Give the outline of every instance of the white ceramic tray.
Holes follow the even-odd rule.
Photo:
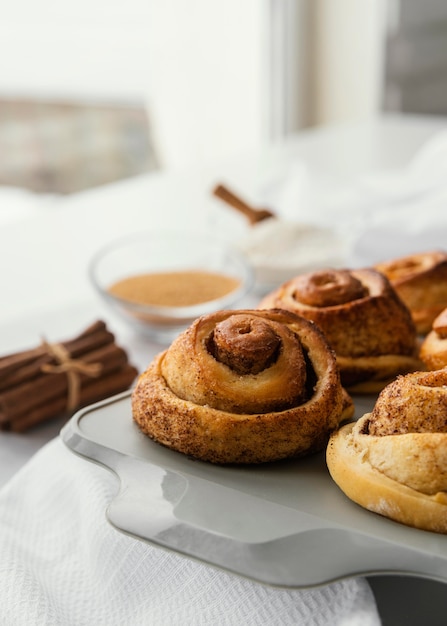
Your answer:
[[[72,451],[115,472],[120,482],[120,489],[107,509],[107,518],[116,528],[135,537],[266,584],[284,587],[303,588],[327,583],[347,577],[378,574],[406,574],[447,582],[447,536],[410,528],[365,510],[347,499],[331,479],[322,453],[305,459],[247,467],[223,467],[197,461],[158,445],[142,434],[132,420],[129,391],[78,411],[62,430],[62,439]],[[356,398],[356,416],[372,407],[372,400]]]

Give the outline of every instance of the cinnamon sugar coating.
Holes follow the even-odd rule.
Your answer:
[[[353,445],[373,467],[395,481],[425,494],[434,494],[447,490],[447,368],[434,372],[416,372],[399,377],[384,389],[379,396],[372,412],[362,417],[352,429]]]
[[[447,369],[430,372],[416,372],[400,376],[381,392],[371,413],[367,413],[355,422],[342,427],[332,435],[327,450],[327,463],[331,476],[348,497],[369,510],[416,528],[447,534]]]
[[[435,319],[432,324],[432,328],[441,339],[447,338],[447,308],[445,308]]]
[[[132,396],[132,408],[135,421],[147,435],[162,444],[197,458],[217,463],[259,463],[308,454],[324,448],[330,433],[337,427],[340,421],[353,413],[352,401],[341,386],[335,357],[320,330],[311,323],[287,311],[245,311],[223,311],[199,318],[150,364],[149,368],[139,378]]]
[[[367,433],[367,424],[369,417],[368,413],[356,422],[345,425],[332,435],[327,450],[327,465],[332,478],[349,498],[368,510],[407,525],[434,532],[447,534],[447,435],[443,433],[413,433],[398,435],[372,436]]]
[[[207,347],[217,361],[225,364],[239,374],[258,374],[276,360],[278,356],[278,352],[281,348],[281,340],[273,327],[262,320],[245,314],[232,316],[218,323],[209,339]],[[304,357],[298,343],[296,346],[297,360],[300,364],[301,373],[297,377],[305,376],[305,368]]]
[[[424,253],[414,254],[377,264],[375,268],[388,278],[398,294],[410,311],[419,334],[424,335],[430,331],[434,319],[447,305],[447,253],[443,251],[429,251]]]
[[[294,297],[307,305],[315,307],[322,307],[333,306],[342,304],[366,297],[368,293],[366,288],[358,278],[350,272],[346,270],[322,270],[309,274],[300,275],[293,279]]]
[[[420,357],[428,370],[436,370],[441,369],[447,366],[447,307],[435,319],[432,325],[432,329],[423,340],[420,350]]]
[[[387,381],[398,374],[420,369],[421,364],[417,356],[416,331],[409,311],[400,299],[386,277],[374,269],[355,270],[328,270],[301,275],[285,283],[264,298],[257,308],[264,309],[281,307],[313,321],[320,327],[336,353],[341,372],[342,383],[349,387],[370,381]]]
[[[419,432],[425,432],[432,433],[436,432],[447,433],[447,369],[430,372],[416,372],[400,377],[388,385],[379,396],[370,417],[368,427],[368,433],[377,436],[381,436]]]

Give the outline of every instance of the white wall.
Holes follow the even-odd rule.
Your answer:
[[[162,163],[170,168],[216,158],[255,148],[262,141],[264,108],[263,75],[266,0],[117,0],[0,0],[0,98],[6,95],[63,99],[140,100],[147,103]]]
[[[254,149],[261,144],[263,137],[265,94],[263,90],[265,76],[264,2],[259,0],[187,0],[153,0],[153,12],[148,39],[149,51],[149,67],[148,102],[162,162],[174,166],[182,166],[215,158],[224,158],[234,153]]]
[[[381,109],[383,96],[383,64],[384,42],[388,13],[388,3],[384,0],[315,0],[314,51],[315,58],[314,75],[314,123],[321,124],[351,120],[359,120],[375,114]]]
[[[149,18],[148,2],[144,0],[23,0],[0,0],[0,97],[5,94],[46,97],[113,98],[131,99],[142,98],[145,61],[147,54],[147,37]]]
[[[385,0],[220,0],[13,0],[0,0],[0,97],[10,94],[16,96],[143,101],[147,104],[161,163],[168,167],[177,167],[227,157],[232,154],[262,149],[263,143],[308,124],[323,124],[368,116],[380,110],[382,95],[381,71]],[[270,47],[272,41],[276,47],[274,55]]]

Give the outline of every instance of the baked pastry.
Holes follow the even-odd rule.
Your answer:
[[[344,426],[331,436],[327,451],[327,464],[332,478],[350,499],[369,510],[411,526],[447,534],[447,369],[430,372],[415,372],[398,378],[381,392],[371,413],[366,414],[355,423]]]
[[[324,449],[330,433],[345,419],[353,415],[353,402],[341,385],[335,357],[323,335],[314,325],[292,313],[278,310],[272,311],[241,310],[237,311],[221,311],[200,317],[185,331],[177,337],[168,349],[158,355],[138,380],[132,395],[133,418],[144,433],[163,445],[196,458],[216,463],[259,463],[299,456]]]
[[[398,374],[421,369],[421,363],[417,356],[416,332],[408,310],[399,298],[386,277],[373,269],[345,270],[328,269],[300,275],[285,283],[262,299],[259,305],[259,309],[278,308],[287,309],[315,322],[322,330],[336,354],[341,374],[341,383],[353,393],[374,393],[379,391]]]
[[[447,306],[447,253],[439,250],[410,255],[374,265],[376,269],[387,276],[400,297],[410,310],[419,335],[424,335],[431,330],[432,323],[437,315]]]
[[[420,352],[420,357],[428,370],[437,370],[447,366],[447,307],[437,316],[433,322],[431,330],[422,342]]]

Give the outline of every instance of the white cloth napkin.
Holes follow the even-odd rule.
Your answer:
[[[116,531],[106,522],[105,511],[117,489],[117,479],[107,470],[76,456],[57,438],[43,447],[0,492],[0,623],[4,626],[82,626],[211,625],[215,626],[286,625],[374,626],[380,623],[374,598],[366,579],[356,578],[309,590],[284,590],[267,587],[207,566],[176,554],[157,548]]]
[[[405,167],[389,171],[377,172],[363,178],[361,182],[365,187],[365,191],[369,191],[383,199],[397,202],[414,199],[436,193],[447,188],[447,183],[445,173],[445,167],[447,160],[447,130],[442,130],[425,142]]]
[[[346,265],[359,266],[438,248],[445,249],[447,228],[447,178],[446,174],[447,154],[447,127],[429,138],[403,167],[372,172],[346,180],[316,175],[299,164],[283,166],[282,172],[266,182],[260,192],[259,205],[275,207],[278,214],[288,219],[333,228],[345,243],[347,248]]]

